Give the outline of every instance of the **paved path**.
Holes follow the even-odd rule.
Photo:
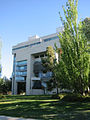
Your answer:
[[[34,119],[26,119],[20,118],[10,117],[4,116],[0,116],[0,120],[36,120]]]

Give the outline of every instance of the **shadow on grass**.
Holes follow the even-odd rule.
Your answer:
[[[49,95],[29,95],[31,96],[23,95],[12,95],[14,96],[10,95],[12,96],[8,95],[5,97],[8,99],[21,99],[19,100],[24,99],[24,100],[26,99],[30,100],[28,99],[35,100],[44,100],[51,99],[51,96]]]
[[[50,96],[42,96],[40,99],[40,96],[27,96],[29,97],[25,96],[24,95],[24,99],[23,96],[19,96],[17,97],[13,96],[12,99],[13,97],[12,101],[8,104],[9,103],[4,103],[4,101],[1,105],[0,103],[0,115],[5,115],[9,116],[18,117],[30,118],[46,120],[53,120],[51,119],[58,120],[90,120],[90,102],[86,103],[76,102],[72,103],[68,102],[62,102],[58,100],[57,101],[50,99]],[[25,102],[26,98],[31,100],[39,100],[37,101],[29,101]],[[12,103],[13,101],[13,99],[16,99],[17,100],[16,103]],[[21,100],[21,101],[18,101],[18,99],[21,99]],[[22,99],[25,100],[23,102]],[[9,97],[7,100],[10,99]]]

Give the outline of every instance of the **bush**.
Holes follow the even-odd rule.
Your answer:
[[[72,102],[79,102],[83,101],[83,99],[82,95],[78,94],[71,93],[73,94],[68,94],[62,98],[63,101]]]
[[[51,96],[53,100],[54,99],[60,99],[61,101],[70,102],[90,102],[90,96],[82,96],[81,94],[69,93],[64,93],[62,94],[54,94]]]
[[[64,93],[62,94],[53,94],[52,97],[54,99],[61,99],[59,100],[63,99],[66,94]]]
[[[11,92],[11,81],[9,80],[0,79],[0,94],[6,95],[10,90]]]
[[[0,99],[5,99],[6,97],[4,95],[0,95]]]
[[[90,96],[84,96],[83,98],[83,102],[90,102]]]
[[[54,94],[50,97],[53,99],[60,99],[60,98],[59,94]]]

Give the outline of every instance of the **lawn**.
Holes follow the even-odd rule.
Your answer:
[[[90,102],[64,102],[57,99],[52,99],[51,96],[43,96],[45,95],[39,96],[41,95],[37,96],[22,96],[16,95],[18,96],[6,96],[6,98],[0,99],[0,115],[12,116],[17,117],[27,118],[31,118],[45,120],[53,120],[51,119],[56,120],[90,120]]]

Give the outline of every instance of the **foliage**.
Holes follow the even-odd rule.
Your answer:
[[[68,2],[66,4],[66,9],[64,6],[63,9],[65,17],[65,21],[60,14],[60,18],[64,27],[64,29],[63,33],[59,33],[59,38],[62,51],[61,59],[59,65],[60,76],[59,74],[60,78],[61,77],[60,81],[63,87],[67,88],[68,89],[74,90],[74,92],[77,92],[83,94],[88,87],[89,85],[89,78],[90,60],[90,56],[88,52],[87,51],[88,49],[87,40],[84,33],[83,32],[83,26],[82,22],[77,23],[78,13],[77,9],[78,1],[79,0],[68,0]]]
[[[84,26],[83,29],[83,33],[84,31],[86,38],[87,36],[89,49],[88,51],[90,55],[90,18],[85,18],[83,22],[82,22]],[[89,73],[89,81],[90,79],[90,72]],[[89,82],[89,88],[90,86],[90,80]],[[89,70],[90,71],[90,67]]]
[[[75,102],[83,102],[83,96],[79,94],[77,94],[71,93],[72,94],[68,93],[70,94],[66,94],[62,99],[62,101]]]
[[[0,94],[7,94],[10,90],[11,92],[11,81],[9,80],[0,79]]]
[[[53,99],[60,99],[60,98],[59,94],[54,94],[50,97]]]
[[[46,50],[46,53],[47,57],[46,58],[42,58],[42,64],[45,69],[44,70],[45,72],[50,71],[52,71],[54,67],[55,58],[55,54],[54,50],[52,46],[48,46]]]
[[[6,99],[6,96],[5,95],[1,95],[0,93],[0,99]]]
[[[84,26],[83,31],[85,34],[89,42],[90,42],[90,18],[85,18],[83,22]]]
[[[82,94],[70,93],[62,93],[58,94],[54,94],[50,97],[53,99],[60,99],[58,100],[63,101],[66,102],[64,101],[71,102],[90,102],[90,95],[86,96],[80,95]]]
[[[57,88],[57,92],[58,94],[58,89],[59,85],[57,79],[58,75],[57,77],[56,71],[57,67],[56,68],[57,64],[55,55],[55,51],[52,46],[48,46],[46,51],[47,57],[42,59],[42,64],[44,68],[44,70],[45,72],[50,71],[53,73],[53,74],[49,81],[45,82],[47,83],[47,88],[50,92],[53,88]]]

